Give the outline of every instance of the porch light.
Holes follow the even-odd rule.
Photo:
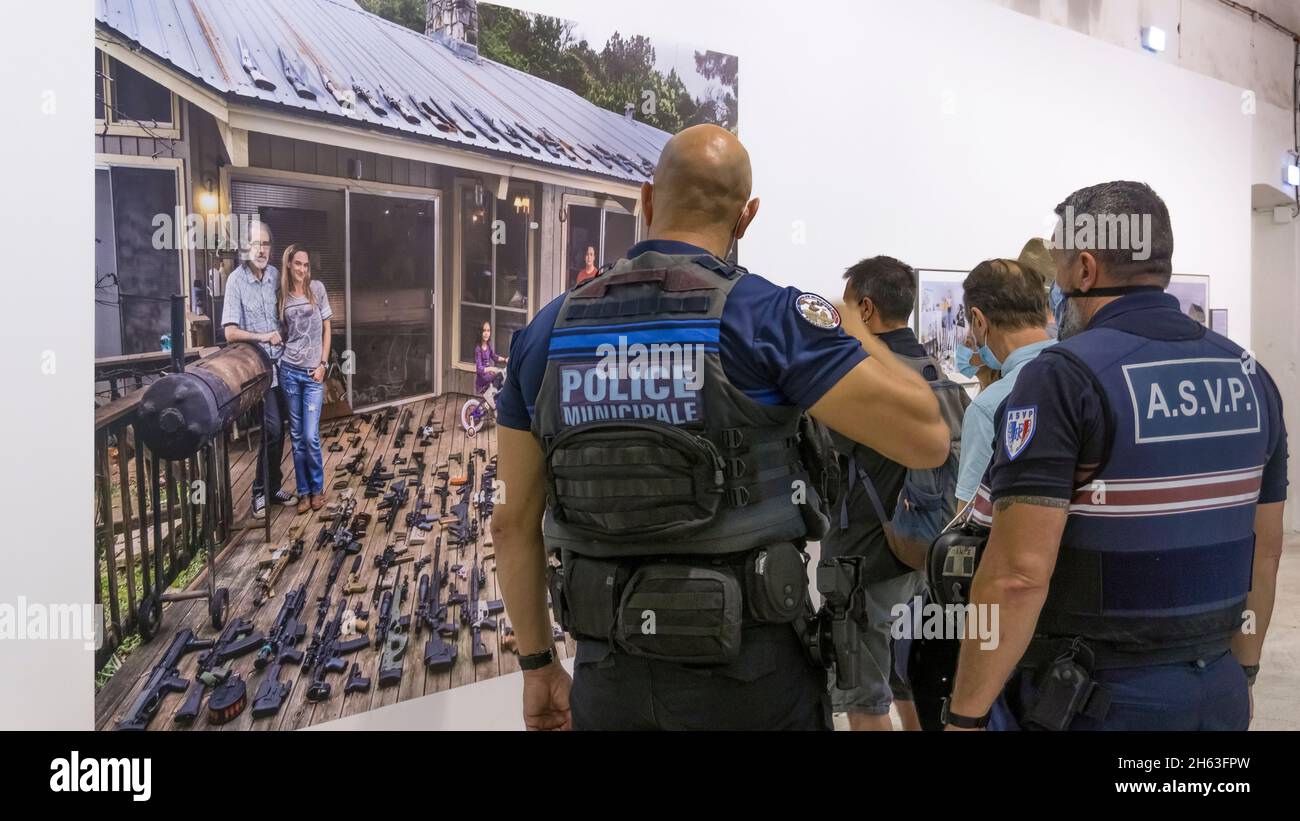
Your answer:
[[[198,200],[199,210],[204,213],[216,213],[219,203],[218,196],[215,190],[215,184],[211,175],[205,175],[203,179],[204,190],[199,195]]]

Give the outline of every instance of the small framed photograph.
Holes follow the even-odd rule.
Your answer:
[[[970,322],[964,304],[962,284],[968,273],[963,271],[928,269],[918,269],[917,306],[914,315],[914,326],[918,339],[926,350],[941,366],[945,376],[955,382],[965,385],[976,384],[977,380],[963,376],[957,369],[955,357],[956,346],[965,340]]]
[[[1210,277],[1203,275],[1190,275],[1174,274],[1166,291],[1178,298],[1181,311],[1207,327],[1210,319],[1208,306],[1209,302],[1208,296]]]

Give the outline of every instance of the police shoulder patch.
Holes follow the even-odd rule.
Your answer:
[[[826,299],[816,294],[805,292],[797,297],[795,307],[799,316],[812,325],[819,328],[829,330],[839,327],[841,322],[837,309]]]
[[[1036,406],[1017,408],[1008,408],[1005,417],[1004,446],[1008,459],[1013,460],[1025,450],[1036,430]]]

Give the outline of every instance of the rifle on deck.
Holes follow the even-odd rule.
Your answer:
[[[427,500],[425,493],[426,487],[421,479],[417,484],[416,494],[412,510],[405,516],[405,522],[408,530],[420,529],[426,532],[431,531],[437,520],[423,512],[432,508],[432,503]]]
[[[189,686],[189,681],[179,676],[179,664],[182,657],[190,652],[207,649],[213,646],[214,641],[195,639],[192,629],[186,628],[179,631],[158,663],[154,666],[140,694],[129,709],[126,715],[114,728],[120,731],[143,731],[156,714],[162,700],[170,692],[185,692]]]
[[[382,455],[381,454],[365,479],[365,488],[364,495],[367,499],[379,496],[383,493],[385,484],[394,478],[394,473],[385,469]]]
[[[449,526],[449,543],[458,546],[462,546],[477,539],[477,521],[470,516],[471,501],[474,494],[475,460],[471,455],[466,476],[466,480],[460,490],[460,501],[451,507],[450,514],[456,517],[456,521]]]
[[[401,612],[406,598],[408,582],[402,578],[402,571],[399,569],[392,588],[384,593],[379,619],[376,628],[375,648],[383,648],[379,669],[379,684],[381,688],[399,684],[402,676],[402,661],[408,642],[410,617]]]
[[[499,600],[485,602],[480,599],[481,587],[486,583],[486,572],[480,565],[476,546],[474,557],[474,563],[469,569],[469,592],[467,601],[461,606],[462,623],[467,624],[471,630],[471,641],[472,659],[476,662],[492,658],[492,652],[488,650],[482,640],[481,629],[496,630],[497,621],[489,616],[504,611],[504,603]]]
[[[395,524],[399,510],[406,505],[410,495],[410,491],[405,479],[393,483],[389,491],[377,506],[378,509],[386,511],[383,520],[385,527],[385,532],[391,532]]]
[[[341,626],[346,603],[340,602],[336,615],[323,628],[318,624],[317,633],[304,658],[304,667],[310,671],[311,680],[306,693],[306,700],[313,702],[324,701],[330,697],[331,687],[326,678],[330,673],[341,673],[348,669],[344,656],[361,649],[369,644],[368,637],[361,635],[347,641],[341,640]]]
[[[430,629],[431,635],[424,647],[424,664],[433,671],[450,668],[458,653],[457,645],[445,642],[443,637],[454,637],[457,632],[456,624],[446,619],[449,603],[440,603],[440,589],[447,584],[446,564],[441,562],[441,535],[436,539],[432,575],[421,576],[419,583],[419,607],[416,612],[417,620],[417,633],[424,625]]]
[[[261,646],[266,639],[262,634],[254,631],[254,624],[244,619],[236,619],[228,623],[212,646],[199,657],[195,681],[196,687],[190,688],[183,703],[172,716],[178,724],[190,724],[197,716],[207,689],[214,688],[232,678],[231,661]],[[238,679],[237,673],[232,679]]]
[[[407,408],[402,411],[398,428],[393,446],[396,450],[404,447],[405,437],[409,435],[413,432],[410,426],[412,415],[411,409]]]
[[[317,537],[314,547],[318,550],[328,544],[336,548],[340,542],[353,539],[347,527],[349,520],[352,515],[357,503],[355,498],[348,496],[339,508],[322,527]]]
[[[307,600],[307,591],[319,564],[319,559],[313,566],[306,581],[287,596],[272,627],[254,660],[254,667],[258,669],[269,667],[255,695],[252,712],[255,719],[277,714],[284,700],[290,694],[292,683],[279,681],[280,672],[284,663],[302,664],[304,652],[294,647],[306,634],[306,624],[300,620]]]

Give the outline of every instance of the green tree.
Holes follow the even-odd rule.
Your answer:
[[[416,31],[422,34],[425,32],[425,23],[426,5],[425,0],[358,0],[359,5],[365,10],[378,16]]]
[[[714,51],[695,52],[696,71],[721,85],[699,99],[692,97],[675,69],[665,73],[655,68],[655,48],[647,37],[636,35],[626,37],[616,31],[597,53],[586,40],[577,38],[573,23],[559,18],[533,14],[485,3],[478,7],[478,50],[484,57],[565,87],[597,105],[622,115],[627,104],[634,106],[634,118],[673,134],[693,124],[714,123],[735,131],[737,104],[737,58]],[[423,34],[425,18],[425,0],[357,0],[368,11]]]
[[[738,60],[736,56],[713,51],[697,52],[694,55],[697,71],[703,77],[720,83],[721,89],[714,89],[710,96],[699,101],[701,109],[712,108],[714,119],[701,121],[716,123],[735,132],[738,116]]]

